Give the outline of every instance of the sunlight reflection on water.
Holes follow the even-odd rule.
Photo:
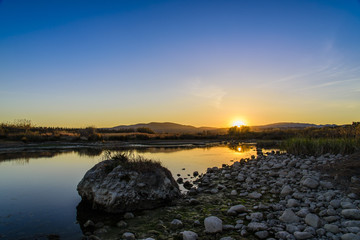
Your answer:
[[[76,186],[88,169],[103,159],[105,151],[99,150],[88,150],[83,149],[74,151],[25,153],[2,156],[0,158],[0,232],[4,238],[11,239],[43,237],[49,234],[57,234],[66,239],[78,239],[82,234],[79,226],[76,222],[76,206],[81,200],[76,191]],[[224,164],[231,164],[235,161],[256,155],[256,147],[248,144],[229,146],[225,145],[205,148],[144,148],[132,150],[134,154],[160,161],[171,171],[176,179],[178,173],[183,178],[190,178],[195,170],[201,173],[205,173],[208,167],[220,167]]]

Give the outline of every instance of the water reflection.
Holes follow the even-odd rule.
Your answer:
[[[254,144],[248,144],[242,143],[244,144],[230,144],[229,143],[228,148],[236,152],[244,153],[248,152],[256,147],[255,146]]]
[[[208,150],[215,147],[223,146],[225,145],[217,145],[196,147],[192,146],[183,146],[155,147],[128,147],[106,148],[92,147],[94,148],[62,149],[50,149],[46,150],[42,149],[11,152],[0,152],[0,163],[5,162],[12,161],[13,163],[21,165],[28,164],[30,159],[43,158],[51,158],[59,155],[66,154],[74,153],[81,157],[96,157],[104,155],[104,152],[108,151],[115,152],[132,152],[136,154],[148,153],[152,154],[153,153],[167,153],[169,154],[198,148]],[[251,150],[250,145],[246,144],[239,145],[228,145],[229,149],[239,152],[243,153]]]
[[[81,200],[76,190],[77,185],[87,171],[102,159],[106,150],[117,151],[127,151],[131,150],[136,154],[142,155],[143,157],[161,161],[162,165],[171,171],[175,179],[179,177],[189,181],[193,181],[193,172],[205,173],[208,167],[220,167],[224,164],[230,164],[243,158],[250,159],[252,155],[258,155],[255,146],[247,144],[236,144],[232,145],[221,145],[209,147],[178,147],[174,146],[168,147],[148,147],[107,149],[96,147],[73,149],[34,149],[25,151],[0,153],[0,232],[4,239],[26,239],[37,234],[57,234],[63,239],[79,239],[83,232],[78,223],[74,223],[78,217],[78,222],[83,223],[91,218],[86,213],[76,208]]]
[[[218,145],[197,147],[191,146],[185,146],[177,147],[179,146],[161,147],[129,147],[107,148],[101,148],[97,147],[89,148],[67,149],[35,150],[30,151],[26,151],[6,152],[0,153],[0,163],[13,160],[22,165],[28,163],[30,158],[51,158],[63,154],[75,153],[81,157],[95,157],[100,156],[106,151],[120,151],[125,152],[130,151],[138,153],[175,153],[180,151],[184,151],[197,148],[208,150],[215,147],[223,146],[225,145]],[[244,153],[248,152],[255,148],[255,144],[230,144],[226,146],[235,152]]]

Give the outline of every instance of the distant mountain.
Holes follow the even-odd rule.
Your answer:
[[[159,133],[197,133],[205,131],[215,131],[219,128],[207,127],[196,127],[188,125],[184,125],[170,122],[153,122],[149,123],[142,123],[131,125],[122,125],[111,128],[108,129],[111,130],[117,130],[133,128],[135,129],[140,127],[144,127],[152,129],[154,132]]]
[[[185,125],[169,122],[152,122],[150,123],[142,123],[131,125],[121,125],[111,128],[105,128],[108,130],[114,130],[129,129],[131,128],[136,129],[142,127],[150,128],[157,133],[172,133],[170,134],[179,133],[177,134],[185,133],[194,134],[199,133],[205,131],[209,131],[213,133],[219,133],[223,134],[227,132],[228,128],[201,127],[196,127],[189,125]],[[320,125],[305,123],[279,122],[281,123],[276,123],[264,125],[256,126],[250,126],[252,131],[262,131],[272,129],[301,129],[309,127],[316,127],[333,126],[337,125]]]
[[[319,125],[306,123],[302,123],[284,122],[279,122],[281,123],[276,123],[264,125],[256,126],[251,126],[251,130],[255,131],[259,131],[271,129],[301,129],[310,127],[314,127],[318,128],[328,126],[337,126],[335,125],[329,125],[331,124],[323,125]]]

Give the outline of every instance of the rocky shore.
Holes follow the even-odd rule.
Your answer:
[[[333,183],[334,177],[319,170],[330,166],[341,160],[346,156],[328,154],[318,157],[300,157],[287,154],[279,154],[271,153],[266,156],[260,155],[251,159],[243,159],[230,166],[225,165],[221,168],[209,168],[205,174],[201,174],[187,193],[173,205],[159,209],[135,213],[126,213],[122,216],[112,217],[112,221],[100,223],[93,219],[88,219],[84,227],[85,239],[182,239],[186,240],[205,239],[219,239],[223,240],[238,239],[329,239],[340,240],[360,239],[360,199],[355,193],[343,191],[340,186]],[[351,182],[355,184],[359,182],[358,176],[351,176]]]

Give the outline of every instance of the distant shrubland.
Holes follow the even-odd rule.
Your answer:
[[[360,150],[360,122],[354,122],[350,125],[315,127],[309,127],[301,129],[270,129],[263,131],[258,131],[256,132],[244,127],[233,127],[229,129],[228,134],[229,138],[233,140],[247,140],[252,139],[256,141],[260,147],[279,147],[285,150],[289,153],[300,155],[320,155],[326,153],[339,154],[350,154]]]
[[[7,141],[37,142],[54,141],[76,142],[80,141],[127,141],[160,140],[213,140],[237,142],[240,141],[256,141],[260,147],[280,147],[289,152],[289,153],[318,155],[324,153],[341,153],[345,154],[360,150],[360,123],[356,122],[348,125],[299,128],[272,128],[259,131],[254,131],[251,127],[245,126],[229,128],[227,133],[219,131],[214,131],[204,130],[197,133],[156,133],[150,128],[146,127],[111,129],[98,128],[91,126],[84,128],[39,127],[34,125],[29,120],[24,119],[17,120],[12,123],[0,123],[0,139]]]

